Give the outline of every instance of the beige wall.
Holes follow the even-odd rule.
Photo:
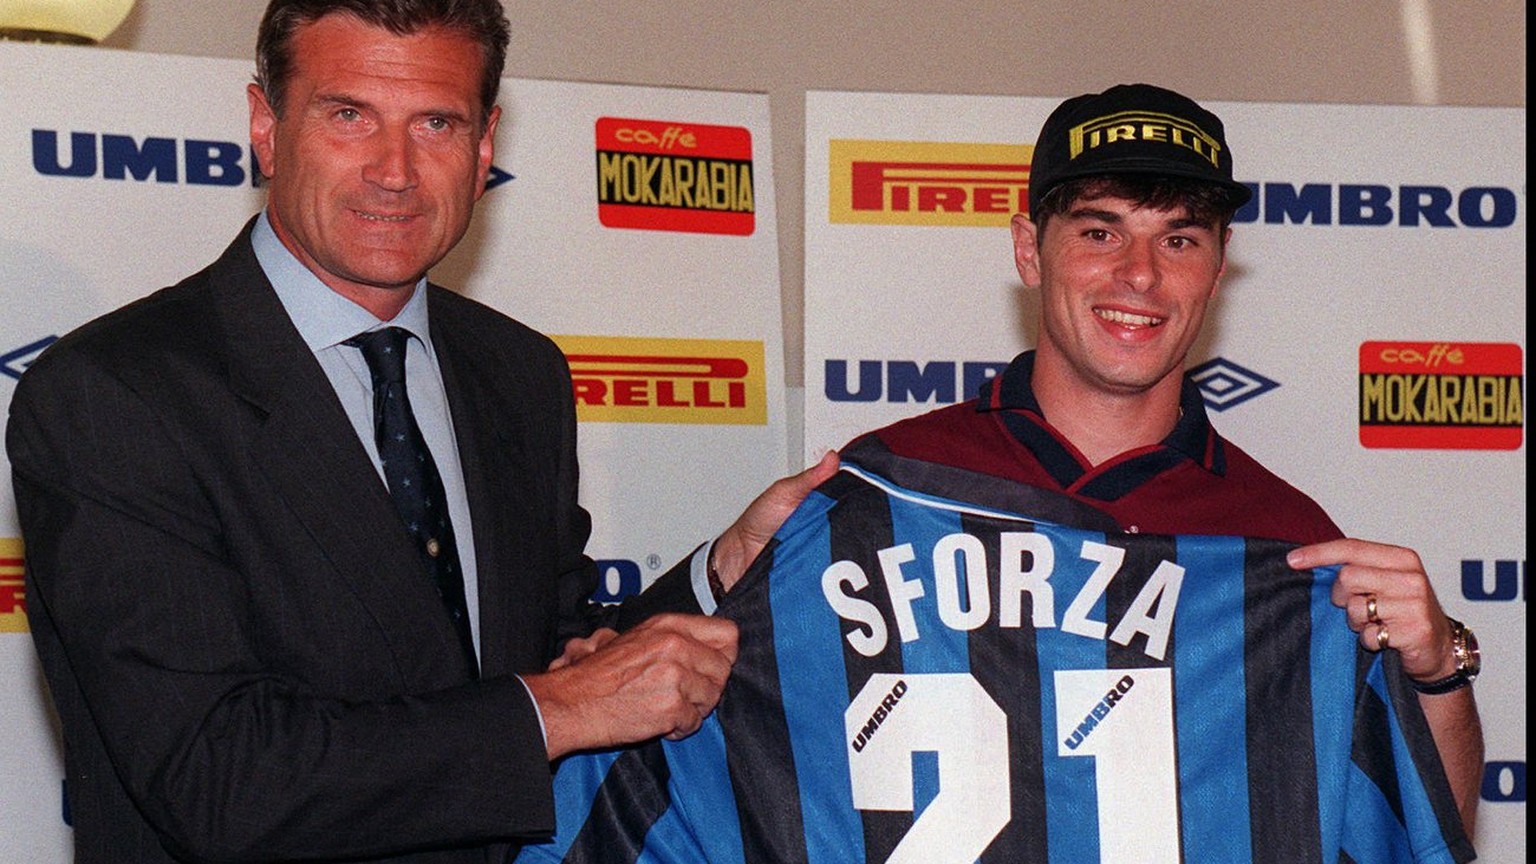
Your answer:
[[[507,75],[517,77],[765,91],[771,95],[788,384],[802,384],[803,94],[808,89],[1067,96],[1134,79],[1164,84],[1204,100],[1526,106],[1525,3],[1514,0],[1376,0],[1291,2],[1126,0],[1092,3],[1079,0],[921,0],[806,2],[795,0],[632,0],[624,5],[572,0],[507,0],[514,33]],[[172,54],[250,58],[264,0],[141,0],[125,24],[103,43],[110,47]]]

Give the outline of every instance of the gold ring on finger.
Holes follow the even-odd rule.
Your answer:
[[[1376,640],[1378,650],[1386,650],[1389,646],[1389,635],[1388,628],[1383,624],[1378,624]]]
[[[1378,614],[1378,607],[1376,595],[1371,594],[1366,596],[1365,609],[1365,614],[1368,622],[1380,624],[1381,620]]]

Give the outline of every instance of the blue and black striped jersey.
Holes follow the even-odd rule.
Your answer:
[[[918,491],[844,461],[846,469],[805,500],[718,611],[741,626],[740,656],[718,709],[693,737],[564,759],[556,776],[558,834],[552,843],[526,847],[517,862],[710,862],[839,864],[981,862],[1462,862],[1472,857],[1423,716],[1392,655],[1363,652],[1328,593],[1337,570],[1293,571],[1284,560],[1290,544],[1236,537],[1138,535],[1066,525],[1071,505],[1048,497],[1020,503],[1018,485],[967,474],[964,501]],[[1028,506],[1011,512],[975,503],[1005,501]]]

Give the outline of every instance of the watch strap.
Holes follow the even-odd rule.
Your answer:
[[[1451,674],[1442,678],[1427,682],[1422,682],[1410,678],[1409,681],[1412,687],[1419,693],[1429,695],[1439,695],[1453,692],[1468,686],[1472,683],[1474,677],[1466,671],[1459,669]]]

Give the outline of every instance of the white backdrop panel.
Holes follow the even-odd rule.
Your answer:
[[[504,123],[497,162],[517,177],[485,196],[468,243],[455,252],[435,276],[551,335],[628,336],[683,340],[743,340],[761,343],[765,366],[754,371],[765,383],[766,421],[760,424],[609,422],[582,424],[583,497],[594,518],[593,556],[640,562],[647,580],[657,575],[648,561],[666,566],[729,523],[747,502],[783,472],[787,463],[777,249],[766,97],[761,95],[517,80],[503,90]],[[604,116],[742,129],[751,133],[756,230],[749,236],[605,227],[598,219],[593,127]]]

